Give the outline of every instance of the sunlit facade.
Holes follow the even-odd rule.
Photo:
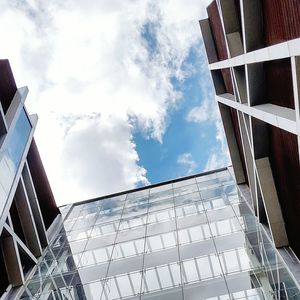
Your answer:
[[[246,198],[242,195],[227,169],[172,181],[165,183],[63,207],[61,209],[64,218],[57,235],[40,260],[32,278],[23,289],[21,299],[138,299],[208,299],[212,300],[239,299],[300,299],[299,289],[281,260],[271,240],[255,217]]]

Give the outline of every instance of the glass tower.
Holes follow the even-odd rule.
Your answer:
[[[213,300],[238,299],[300,299],[299,289],[278,254],[269,236],[254,215],[246,197],[240,191],[227,169],[215,171],[113,195],[60,208],[64,218],[58,233],[40,259],[31,279],[23,289],[21,299],[86,299],[90,300],[137,299],[196,300],[205,299]]]

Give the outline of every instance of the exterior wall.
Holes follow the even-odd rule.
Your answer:
[[[43,170],[36,146],[33,141],[33,135],[37,120],[36,115],[28,115],[24,104],[28,91],[27,87],[17,89],[8,60],[0,60],[0,132],[1,136],[0,143],[0,264],[0,298],[11,295],[15,289],[23,285],[44,249],[48,245],[48,241],[46,229],[59,213],[54,201],[49,184]],[[30,155],[31,163],[27,162],[28,151]],[[38,187],[37,191],[43,190],[43,195],[35,190],[36,185]],[[36,176],[31,176],[30,165],[32,170]],[[42,209],[45,215],[40,214]]]
[[[271,232],[276,247],[285,247],[289,252],[291,248],[300,258],[300,244],[297,234],[300,224],[298,219],[299,213],[298,205],[300,174],[299,162],[300,126],[299,97],[300,65],[299,61],[300,51],[300,2],[295,0],[280,1],[258,0],[215,0],[208,7],[208,19],[200,22],[204,43],[208,43],[207,35],[212,34],[215,48],[212,52],[222,53],[218,61],[209,62],[209,66],[216,91],[216,100],[224,106],[229,107],[232,113],[232,121],[240,155],[236,156],[236,151],[231,152],[233,169],[238,171],[241,161],[243,166],[244,175],[249,185],[254,209],[261,222],[267,225]],[[215,79],[217,74],[222,74],[224,85],[221,89],[220,84]],[[203,27],[204,23],[214,24],[209,33],[207,28]],[[229,128],[228,124],[224,124],[225,132]],[[222,122],[228,122],[227,118]]]
[[[240,193],[230,174],[226,169],[195,176],[89,201],[60,209],[65,217],[58,234],[40,260],[35,273],[24,289],[20,299],[105,299],[186,299],[290,299],[299,293],[297,286],[283,264],[276,250],[262,227],[258,222],[246,200]]]

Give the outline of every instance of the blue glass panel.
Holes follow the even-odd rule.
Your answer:
[[[8,155],[15,168],[16,171],[19,165],[29,136],[31,131],[31,125],[25,112],[23,108],[12,132],[8,137],[7,145],[7,149]]]

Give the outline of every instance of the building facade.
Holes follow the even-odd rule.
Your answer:
[[[90,300],[117,299],[145,299],[184,300],[267,299],[300,299],[299,289],[286,267],[265,230],[255,217],[248,199],[237,185],[227,169],[220,170],[168,182],[66,206],[61,208],[63,220],[59,228],[59,233],[41,257],[32,277],[19,292],[18,299],[86,299]]]
[[[51,225],[59,213],[54,200],[33,136],[34,131],[37,121],[37,116],[28,114],[24,106],[25,101],[28,91],[28,87],[17,88],[8,60],[0,60],[0,129],[1,133],[0,146],[0,298],[12,293],[15,288],[23,285],[30,276],[30,271],[35,265],[48,244],[51,233]]]
[[[237,183],[247,183],[250,188],[253,208],[260,221],[270,230],[274,243],[277,247],[289,253],[289,257],[295,256],[300,257],[299,219],[300,213],[300,176],[299,153],[300,130],[299,99],[300,67],[300,2],[293,0],[214,0],[207,8],[208,19],[199,21],[205,46],[210,70],[229,148],[233,167]]]

